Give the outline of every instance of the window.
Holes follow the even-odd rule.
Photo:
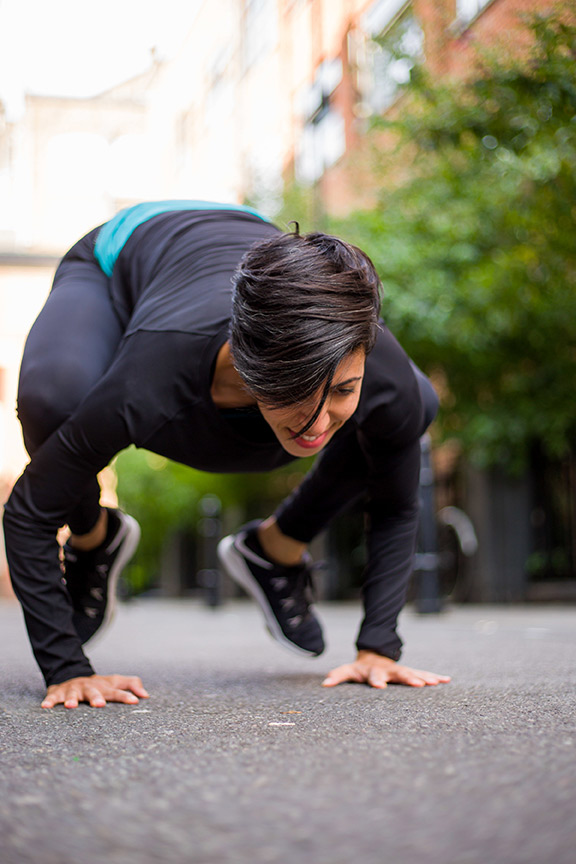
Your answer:
[[[330,108],[317,122],[306,125],[303,130],[298,149],[296,164],[296,176],[298,181],[305,184],[313,183],[321,177],[325,170],[337,161],[345,153],[345,133],[344,120],[340,112]]]
[[[456,0],[456,12],[458,21],[466,24],[473,20],[479,13],[492,0]]]
[[[407,4],[406,0],[376,0],[369,8],[363,17],[362,22],[363,29],[371,36],[384,32],[402,9]]]
[[[276,0],[246,0],[244,15],[243,65],[244,69],[248,69],[271,50],[277,42],[278,36],[278,20]]]
[[[412,69],[423,56],[423,33],[410,5],[393,3],[389,0],[370,9],[362,23],[365,30],[369,35],[358,52],[356,60],[358,71],[358,85],[365,114],[382,113],[396,100],[400,86],[410,82]],[[394,18],[390,13],[398,12],[399,7],[399,13]]]
[[[342,65],[339,58],[322,62],[318,68],[312,85],[304,89],[300,95],[300,109],[304,122],[296,159],[296,176],[298,181],[304,183],[313,183],[344,154],[346,145],[344,118],[331,102],[332,94],[342,79]]]

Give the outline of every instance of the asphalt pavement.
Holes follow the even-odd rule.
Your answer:
[[[89,654],[99,672],[140,674],[152,697],[134,706],[110,705],[103,709],[41,710],[42,682],[31,655],[18,606],[9,601],[0,602],[0,864],[265,864],[382,864],[391,860],[396,864],[575,864],[576,850],[576,607],[459,607],[437,616],[419,616],[408,609],[400,621],[407,664],[453,676],[450,684],[419,690],[396,686],[380,692],[352,683],[328,690],[319,686],[327,670],[351,659],[360,610],[356,604],[326,604],[320,608],[330,645],[324,657],[310,660],[284,652],[265,634],[257,611],[248,601],[236,601],[215,612],[193,601],[138,600],[121,607],[112,630]]]

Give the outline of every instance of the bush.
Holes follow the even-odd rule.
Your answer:
[[[268,516],[279,500],[293,488],[310,465],[310,459],[300,460],[273,473],[253,474],[210,474],[192,469],[149,452],[130,447],[116,458],[115,467],[118,478],[117,491],[120,505],[138,520],[142,528],[142,537],[138,553],[126,576],[131,590],[136,593],[157,585],[160,576],[162,552],[167,542],[177,534],[195,534],[200,515],[198,503],[203,496],[209,494],[217,496],[221,503],[226,529],[231,530],[247,519]]]

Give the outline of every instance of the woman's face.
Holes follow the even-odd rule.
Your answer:
[[[337,367],[327,399],[313,425],[301,436],[294,438],[294,434],[305,425],[314,412],[320,399],[320,393],[305,403],[283,408],[272,408],[259,402],[259,409],[285,450],[293,456],[302,457],[317,453],[329,442],[337,430],[342,427],[355,411],[359,400],[365,365],[365,351],[360,349],[346,357]]]

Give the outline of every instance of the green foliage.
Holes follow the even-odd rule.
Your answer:
[[[531,25],[536,39],[530,60],[505,66],[490,62],[477,79],[462,85],[432,85],[420,70],[410,86],[409,109],[400,119],[385,124],[401,134],[401,151],[382,157],[382,189],[378,207],[333,224],[331,228],[364,248],[372,257],[384,282],[384,315],[412,357],[428,371],[440,370],[448,383],[440,422],[444,436],[459,436],[478,465],[498,464],[514,471],[523,467],[533,442],[538,441],[552,457],[567,451],[576,429],[576,401],[573,394],[576,371],[576,29],[553,19],[538,18]],[[393,171],[410,160],[409,181],[394,187]]]
[[[260,474],[211,474],[192,469],[152,453],[131,447],[117,457],[115,464],[118,481],[118,495],[120,506],[136,518],[142,527],[142,537],[137,556],[129,571],[128,578],[132,590],[137,593],[155,585],[159,578],[162,550],[171,537],[179,533],[194,533],[200,516],[198,503],[204,495],[215,495],[220,499],[225,517],[233,522],[227,526],[230,530],[247,519],[268,516],[280,499],[294,487],[310,464],[310,460],[301,460],[276,472]]]

